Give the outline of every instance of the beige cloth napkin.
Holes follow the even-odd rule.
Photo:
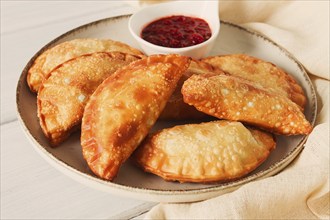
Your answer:
[[[292,53],[307,69],[317,92],[318,100],[318,116],[315,128],[309,137],[302,152],[293,163],[277,175],[247,184],[232,192],[202,202],[178,204],[168,204],[162,203],[157,205],[146,214],[145,219],[330,219],[329,166],[329,31],[329,1],[252,1],[220,1],[220,18],[255,30],[267,36]],[[140,0],[141,3],[149,2]]]

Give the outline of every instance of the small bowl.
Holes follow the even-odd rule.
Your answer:
[[[150,6],[143,8],[131,16],[128,23],[129,31],[145,53],[148,55],[157,54],[178,54],[191,57],[195,59],[199,59],[207,55],[211,50],[219,33],[220,27],[220,23],[218,13],[218,1],[172,1],[174,2],[163,3]],[[172,15],[181,15],[200,18],[204,20],[209,24],[212,34],[210,38],[202,43],[188,47],[178,48],[172,48],[160,46],[150,43],[141,38],[141,32],[144,27],[155,20]]]

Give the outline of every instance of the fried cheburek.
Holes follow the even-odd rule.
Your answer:
[[[161,114],[159,120],[187,120],[202,119],[210,117],[204,113],[197,110],[194,107],[184,103],[182,94],[181,93],[181,89],[184,82],[186,80],[191,76],[195,74],[202,74],[211,73],[215,72],[219,74],[226,74],[219,69],[213,68],[210,64],[200,61],[192,59],[189,66],[187,70],[180,79],[175,90],[165,106],[165,108]]]
[[[31,91],[37,92],[44,79],[48,77],[50,72],[58,65],[66,61],[84,54],[87,54],[95,52],[111,52],[116,51],[130,54],[135,55],[143,55],[143,53],[136,49],[131,47],[128,45],[121,42],[111,40],[91,39],[88,38],[84,39],[76,39],[69,41],[64,42],[57,45],[45,51],[38,56],[31,67],[28,72],[27,78],[27,82],[29,86]]]
[[[263,87],[250,81],[237,77],[233,76],[214,74],[205,74],[203,75],[194,75],[186,80],[182,88],[183,97],[185,102],[196,107],[199,110],[205,113],[221,119],[226,119],[235,121],[239,121],[251,124],[277,134],[289,135],[308,134],[312,131],[312,127],[306,119],[299,106],[288,98],[277,93],[267,90]]]
[[[269,156],[270,152],[274,149],[276,144],[272,135],[255,129],[245,127],[242,123],[221,120],[197,124],[190,124],[180,125],[159,131],[147,137],[140,147],[134,153],[134,160],[146,171],[158,175],[166,180],[184,182],[201,182],[205,183],[209,182],[226,181],[239,178],[247,174],[256,168]]]
[[[41,127],[45,135],[49,139],[51,146],[56,146],[62,142],[74,131],[79,128],[83,114],[84,108],[90,96],[101,82],[121,67],[125,66],[134,61],[140,59],[140,57],[118,52],[107,53],[105,52],[97,52],[72,59],[56,67],[50,74],[49,78],[44,81],[39,90],[37,98],[38,112]]]
[[[242,54],[232,54],[230,55],[225,55],[209,57],[202,59],[203,61],[208,63],[215,67],[219,68],[231,75],[240,77],[254,82],[260,84],[269,91],[273,91],[286,96],[294,102],[301,107],[302,111],[306,103],[306,98],[303,90],[293,77],[280,68],[273,64],[254,57]]]
[[[115,178],[122,163],[124,163],[148,133],[150,129],[154,124],[165,106],[167,101],[172,94],[178,81],[189,66],[190,58],[178,55],[154,55],[135,62],[119,70],[104,81],[96,90],[90,98],[86,106],[82,121],[81,143],[83,155],[91,170],[98,176],[104,179],[111,180]]]

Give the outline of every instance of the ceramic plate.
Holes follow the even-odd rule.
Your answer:
[[[81,183],[107,192],[139,199],[161,202],[183,202],[204,200],[233,190],[251,181],[273,175],[285,168],[299,153],[303,149],[303,145],[307,138],[306,136],[285,137],[277,136],[277,147],[263,164],[247,176],[232,182],[213,184],[191,184],[187,183],[167,182],[154,175],[146,173],[137,168],[128,160],[121,168],[118,177],[112,182],[103,180],[92,174],[82,156],[80,141],[80,133],[78,132],[71,136],[67,141],[57,148],[51,148],[43,134],[38,122],[36,102],[36,95],[29,91],[26,81],[27,72],[36,57],[44,50],[61,42],[77,38],[109,38],[124,42],[134,47],[139,48],[130,35],[128,29],[128,22],[129,16],[119,16],[105,19],[81,26],[62,35],[52,41],[39,51],[28,63],[22,73],[17,86],[17,108],[20,121],[25,132],[35,148],[50,164]],[[316,117],[316,98],[314,89],[302,65],[287,51],[269,39],[252,31],[228,22],[221,21],[221,29],[215,46],[210,55],[237,53],[249,54],[274,63],[295,77],[304,90],[308,98],[308,102],[305,112],[306,117],[313,125]],[[169,126],[158,122],[157,127]]]

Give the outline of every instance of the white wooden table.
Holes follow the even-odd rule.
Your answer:
[[[16,114],[16,86],[20,75],[28,60],[44,45],[61,34],[78,26],[107,17],[133,13],[136,9],[137,2],[129,3],[124,1],[6,1],[1,0],[1,213],[1,219],[118,219],[143,218],[142,214],[156,204],[113,195],[92,189],[69,178],[51,166],[39,156],[25,136],[19,124]]]

